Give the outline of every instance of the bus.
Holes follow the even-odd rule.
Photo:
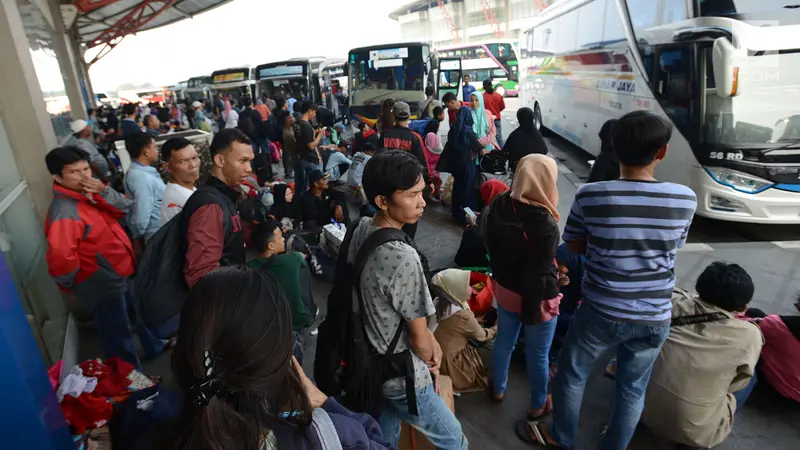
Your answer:
[[[311,58],[296,58],[285,61],[263,64],[256,67],[256,91],[259,96],[266,96],[270,98],[284,98],[288,95],[300,99],[309,99],[318,104],[322,103],[318,70],[319,66],[326,59],[321,57],[313,57]]]
[[[187,97],[186,94],[186,90],[188,86],[188,80],[179,82],[172,86],[168,88],[168,99],[173,102],[178,103],[184,103]]]
[[[255,83],[254,70],[248,66],[244,66],[215,71],[211,74],[211,81],[210,90],[213,98],[220,93],[234,100],[237,106],[241,106],[244,96],[255,97]]]
[[[439,55],[443,58],[460,58],[462,62],[462,69],[465,75],[470,76],[470,84],[482,92],[484,80],[490,79],[496,92],[503,96],[514,97],[518,95],[519,88],[518,79],[518,56],[516,46],[510,41],[494,41],[480,44],[467,44],[439,49]]]
[[[533,108],[537,123],[597,156],[602,145],[597,134],[605,121],[635,110],[647,110],[666,118],[674,125],[668,156],[656,167],[656,178],[686,185],[694,190],[698,199],[697,215],[709,218],[737,222],[776,224],[800,224],[800,11],[775,0],[750,1],[616,0],[564,0],[544,9],[537,23],[521,35],[521,105]]]
[[[349,51],[347,68],[349,72],[350,102],[348,118],[374,126],[380,111],[380,104],[386,97],[407,102],[411,109],[411,118],[419,116],[418,102],[425,99],[425,88],[429,83],[433,85],[436,79],[434,69],[439,61],[429,43],[401,43],[357,48]]]
[[[319,66],[319,80],[321,92],[321,104],[334,113],[335,121],[343,119],[346,114],[345,106],[348,81],[345,71],[347,62],[345,59],[328,59]]]
[[[205,104],[205,108],[210,111],[212,106],[211,103],[210,87],[212,78],[211,76],[198,76],[187,79],[186,97],[192,102],[199,101]]]

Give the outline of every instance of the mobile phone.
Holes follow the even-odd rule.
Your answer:
[[[463,209],[466,215],[470,217],[475,221],[477,220],[477,216],[475,212],[469,207],[464,207]]]

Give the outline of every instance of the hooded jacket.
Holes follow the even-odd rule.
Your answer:
[[[499,284],[522,297],[522,310],[521,317],[524,324],[532,326],[541,322],[541,301],[558,297],[558,273],[554,262],[560,235],[558,224],[546,208],[524,204],[511,199],[510,191],[497,196],[492,203],[485,223],[486,229],[486,241],[493,277]]]

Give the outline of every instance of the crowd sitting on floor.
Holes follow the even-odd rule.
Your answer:
[[[135,332],[147,359],[170,350],[176,387],[153,386],[162,396],[159,414],[133,409],[129,414],[148,416],[147,426],[129,432],[128,448],[225,449],[397,448],[403,421],[422,433],[438,449],[466,449],[469,445],[458,418],[440,395],[442,377],[449,377],[455,393],[485,392],[490,402],[504,402],[514,348],[524,348],[530,399],[524,418],[512,427],[521,440],[547,448],[575,448],[584,390],[592,369],[610,350],[616,353],[614,406],[607,426],[597,439],[601,448],[626,448],[639,423],[663,438],[689,448],[712,448],[730,434],[736,414],[759,380],[792,401],[800,401],[800,369],[787,361],[800,361],[800,316],[779,316],[748,308],[756,289],[745,269],[718,261],[707,267],[691,292],[675,287],[674,266],[678,249],[685,245],[698,199],[688,187],[655,180],[654,169],[667,155],[672,126],[651,112],[632,112],[603,126],[604,160],[595,166],[591,182],[577,189],[562,236],[559,220],[558,168],[526,107],[517,112],[520,125],[504,143],[499,138],[502,97],[490,89],[466,92],[464,104],[453,94],[411,105],[386,99],[374,129],[363,122],[351,141],[343,128],[320,123],[314,102],[297,100],[298,116],[291,115],[287,102],[243,99],[240,112],[220,97],[219,126],[210,146],[211,168],[208,180],[198,186],[200,159],[191,142],[178,136],[156,143],[161,121],[151,112],[139,126],[136,107],[124,106],[120,129],[133,163],[125,175],[99,152],[90,123],[75,121],[71,141],[47,154],[45,163],[53,179],[53,199],[46,221],[49,273],[74,304],[93,315],[104,358],[116,357],[142,372],[133,336]],[[464,229],[455,267],[431,273],[425,253],[413,239],[428,202],[441,202],[450,191],[451,215]],[[482,162],[499,154],[509,161],[511,183],[483,176]],[[318,278],[332,281],[323,319],[312,288]],[[445,145],[440,145],[438,128],[447,111],[450,126]],[[293,182],[276,180],[273,164],[281,163]],[[303,360],[314,360],[313,383],[303,370]],[[332,253],[322,242],[343,232]],[[159,162],[169,169],[166,184],[155,167]],[[305,355],[311,337],[316,336],[316,354]],[[412,119],[412,111],[422,111],[422,124]],[[487,369],[482,353],[491,352]],[[453,180],[445,189],[443,173]]]

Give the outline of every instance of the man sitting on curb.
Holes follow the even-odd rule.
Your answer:
[[[736,314],[745,311],[754,293],[753,281],[747,272],[738,265],[714,262],[703,271],[696,283],[696,295],[676,288],[672,297],[673,306],[670,333],[655,363],[647,391],[641,422],[659,436],[692,448],[710,448],[719,445],[732,430],[735,414],[752,392],[757,380],[755,369],[761,352],[763,341],[759,328],[754,324],[734,318]]]

